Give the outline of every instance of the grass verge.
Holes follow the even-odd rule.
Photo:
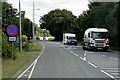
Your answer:
[[[17,53],[17,57],[16,60],[12,60],[10,59],[6,60],[2,60],[2,77],[5,78],[9,78],[13,76],[11,75],[13,75],[23,67],[30,61],[34,58],[35,58],[36,55],[31,54],[31,55],[25,53],[25,52],[21,53],[23,54]]]
[[[26,53],[24,50],[22,54],[18,52],[16,54],[16,59],[14,60],[9,59],[5,60],[3,58],[2,63],[2,78],[10,78],[11,77],[16,73],[22,68],[26,65],[38,55],[32,54],[26,54]],[[42,48],[42,44],[37,42],[36,41],[36,45],[31,44],[29,48],[30,48],[30,51],[40,51]]]
[[[113,47],[109,46],[109,49],[114,50],[120,51],[120,48],[118,47]]]
[[[31,43],[30,42],[29,51],[26,52],[38,51],[41,51],[42,47],[42,44],[36,41],[35,44]]]
[[[81,41],[77,43],[80,45],[82,45],[82,41]]]

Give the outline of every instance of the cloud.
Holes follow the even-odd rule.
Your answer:
[[[40,16],[44,16],[42,15],[46,14],[52,10],[56,9],[57,8],[62,9],[66,9],[72,11],[75,16],[79,16],[82,12],[87,10],[88,9],[88,5],[89,1],[87,0],[34,0],[35,8],[35,9],[39,9],[37,8],[41,9],[39,11],[35,10],[35,15],[36,13],[35,17],[35,21],[38,25],[39,24],[39,20]],[[30,19],[32,20],[33,8],[33,0],[21,0],[21,10],[22,10],[26,11],[26,15],[25,16]],[[19,8],[19,0],[9,0],[8,2],[12,3],[14,8],[20,9]]]

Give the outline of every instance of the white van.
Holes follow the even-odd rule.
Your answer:
[[[101,48],[105,51],[107,51],[109,46],[109,37],[108,30],[104,28],[90,28],[86,30],[84,34],[83,43],[83,49],[89,49],[90,50],[95,48],[98,49],[96,48]]]
[[[77,45],[77,40],[75,39],[76,35],[71,33],[63,33],[63,42],[65,46],[65,44],[69,45],[67,44],[72,44]]]

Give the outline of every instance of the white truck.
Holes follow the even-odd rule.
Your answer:
[[[64,45],[68,44],[66,45],[72,44],[77,45],[77,40],[75,39],[76,35],[71,33],[63,33],[63,41]]]
[[[90,28],[86,30],[84,34],[83,43],[83,47],[82,45],[83,49],[90,49],[88,50],[101,48],[105,51],[107,51],[109,46],[109,34],[107,29],[103,28]]]

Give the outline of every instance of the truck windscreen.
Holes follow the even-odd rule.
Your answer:
[[[109,36],[108,32],[92,32],[92,38],[94,39],[98,38],[96,39],[101,38],[108,38]]]
[[[68,37],[68,39],[75,39],[75,37]]]

